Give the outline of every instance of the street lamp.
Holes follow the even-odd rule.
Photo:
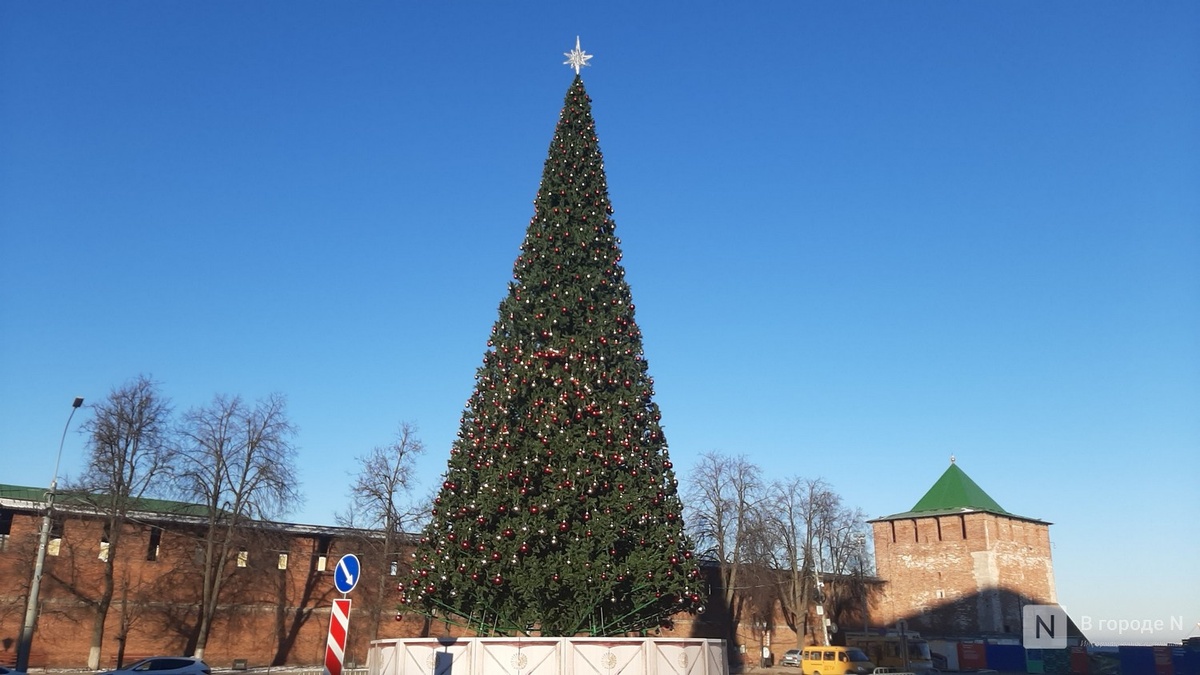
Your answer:
[[[18,645],[15,669],[23,672],[27,671],[34,628],[37,619],[40,585],[52,521],[52,516],[57,485],[57,475],[67,432],[75,411],[83,405],[84,397],[75,397],[70,415],[64,428],[57,455],[54,472],[46,498],[47,502],[40,533],[39,542],[22,631]]]

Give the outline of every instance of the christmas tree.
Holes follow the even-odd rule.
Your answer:
[[[578,71],[588,58],[576,44],[568,63],[576,68],[546,160],[532,219],[467,405],[430,522],[413,555],[413,578],[401,586],[402,607],[465,625],[478,634],[605,635],[640,633],[670,624],[672,615],[699,607],[702,583],[681,518],[681,507],[627,282],[624,273],[589,99]]]

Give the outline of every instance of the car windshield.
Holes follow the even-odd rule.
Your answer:
[[[857,648],[850,648],[846,650],[846,652],[852,662],[869,662],[869,659],[863,651]]]
[[[908,643],[909,659],[931,661],[931,655],[928,643],[921,641],[916,641]]]

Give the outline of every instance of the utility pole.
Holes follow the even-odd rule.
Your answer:
[[[64,428],[57,455],[54,472],[46,498],[46,506],[42,522],[34,570],[31,581],[25,616],[17,651],[15,670],[27,673],[28,669],[33,634],[38,613],[40,586],[52,522],[53,511],[57,485],[57,476],[66,434],[75,411],[82,406],[84,399],[80,397],[75,397],[70,415]]]
[[[816,608],[815,608],[823,639],[822,646],[828,646],[831,644],[829,627],[830,619],[825,616],[824,607],[825,598],[824,587],[824,582],[820,579],[820,575],[814,562],[813,570],[813,575],[815,591]]]

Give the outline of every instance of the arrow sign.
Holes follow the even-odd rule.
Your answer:
[[[356,555],[352,554],[348,554],[341,557],[334,570],[334,581],[336,589],[343,594],[349,593],[356,585],[360,576],[360,562]]]

